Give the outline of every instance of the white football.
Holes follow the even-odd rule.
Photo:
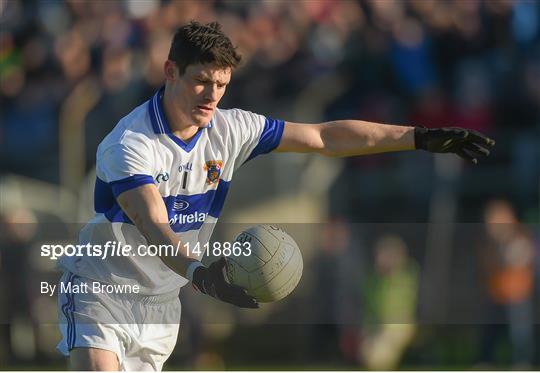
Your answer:
[[[247,293],[263,303],[280,300],[292,292],[298,284],[302,275],[303,267],[302,255],[296,243],[286,232],[279,228],[271,225],[257,225],[244,230],[236,237],[235,242],[249,243],[250,255],[228,256],[227,261],[226,273],[230,282],[246,289]]]

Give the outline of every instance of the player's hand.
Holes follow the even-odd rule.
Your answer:
[[[220,300],[244,308],[259,308],[258,302],[252,297],[247,294],[245,289],[236,285],[230,283],[225,279],[224,268],[226,264],[226,259],[223,257],[208,267],[201,266],[195,269],[192,282],[195,288],[201,292]]]
[[[475,164],[478,164],[478,158],[490,155],[490,149],[495,145],[495,141],[476,131],[454,127],[447,128],[429,129],[422,127],[416,127],[414,135],[415,139],[415,145],[416,149],[421,149],[436,153],[454,153],[462,158]]]

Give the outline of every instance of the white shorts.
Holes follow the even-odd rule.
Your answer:
[[[98,348],[114,352],[118,357],[121,370],[148,370],[159,371],[174,349],[177,340],[181,311],[181,306],[177,291],[167,294],[152,296],[136,294],[97,292],[92,291],[94,281],[65,272],[58,287],[59,294],[58,301],[62,339],[56,348],[67,357],[73,348]]]

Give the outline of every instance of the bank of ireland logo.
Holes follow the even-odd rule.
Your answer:
[[[207,161],[205,164],[204,169],[207,173],[206,183],[210,185],[218,182],[220,178],[221,172],[223,166],[223,162],[220,160],[210,160],[212,161]]]
[[[187,201],[179,199],[176,199],[173,203],[173,209],[176,211],[182,211],[186,210],[189,206],[190,205]]]
[[[155,179],[158,184],[163,181],[164,182],[168,181],[170,176],[168,172],[162,172],[157,175]]]

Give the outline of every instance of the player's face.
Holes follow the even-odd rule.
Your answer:
[[[204,127],[209,123],[222,97],[231,78],[231,69],[227,68],[223,69],[212,64],[195,64],[187,67],[184,73],[180,75],[177,67],[174,64],[175,73],[172,78],[168,76],[168,82],[177,113],[181,116],[182,122],[199,127]]]

